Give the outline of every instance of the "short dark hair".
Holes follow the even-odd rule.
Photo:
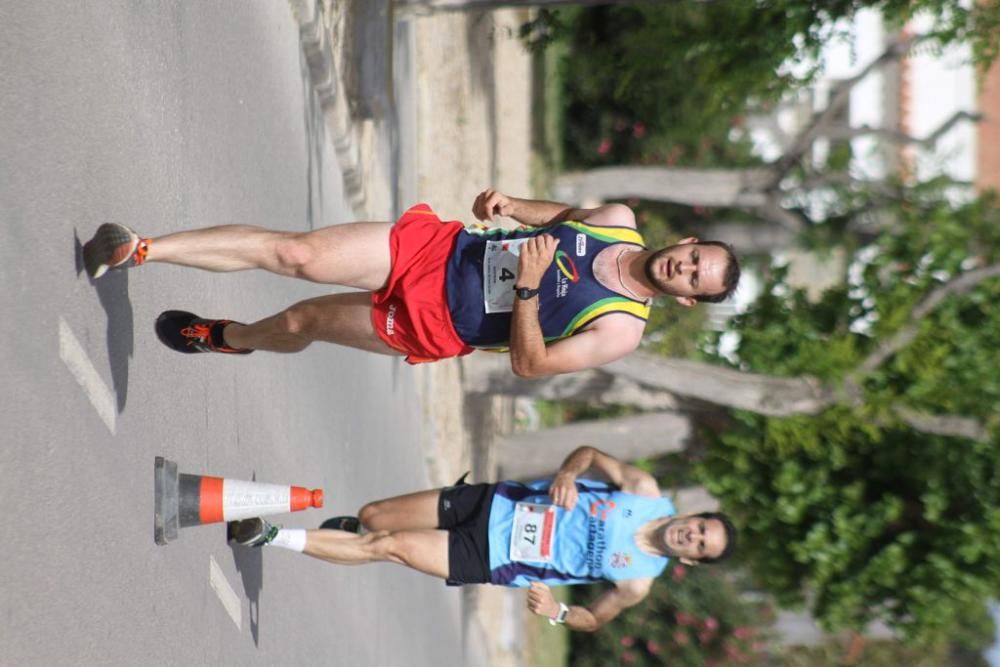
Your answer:
[[[723,291],[714,294],[702,295],[698,295],[693,298],[697,301],[702,302],[718,303],[723,301],[729,297],[735,290],[739,282],[741,274],[740,265],[733,249],[730,245],[720,241],[699,241],[697,245],[718,247],[723,249],[727,258],[727,265],[723,277]]]
[[[722,552],[716,557],[703,557],[696,560],[700,563],[711,564],[717,563],[730,557],[734,551],[736,547],[737,530],[729,518],[724,514],[720,512],[701,512],[693,516],[707,520],[716,520],[720,522],[725,530],[726,538],[726,545]]]

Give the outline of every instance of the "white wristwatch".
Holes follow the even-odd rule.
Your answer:
[[[567,616],[569,612],[569,607],[565,603],[559,602],[559,611],[554,618],[549,618],[550,625],[564,624]]]

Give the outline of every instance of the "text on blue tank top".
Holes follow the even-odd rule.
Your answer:
[[[482,348],[505,347],[510,339],[511,313],[486,313],[483,302],[483,260],[487,241],[532,237],[541,234],[551,234],[560,240],[555,259],[545,273],[539,286],[539,319],[546,342],[571,336],[603,315],[619,312],[628,314],[643,320],[648,319],[649,307],[646,303],[625,297],[601,285],[593,275],[593,262],[600,251],[613,244],[626,243],[644,246],[641,235],[633,228],[595,226],[577,222],[565,222],[545,229],[531,228],[511,231],[498,229],[481,232],[469,229],[457,235],[455,248],[448,262],[446,283],[449,309],[456,332],[465,343]]]
[[[578,500],[573,510],[558,508],[552,560],[545,564],[516,562],[510,560],[510,539],[515,507],[518,502],[552,503],[547,493],[550,479],[526,484],[503,482],[499,484],[491,506],[489,521],[489,547],[491,584],[519,587],[527,586],[534,580],[553,586],[656,577],[663,571],[670,559],[643,552],[634,543],[635,532],[647,522],[676,514],[675,509],[670,499],[637,496],[623,492],[605,484],[588,480],[577,480]]]

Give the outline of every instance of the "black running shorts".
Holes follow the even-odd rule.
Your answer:
[[[442,489],[438,505],[438,527],[449,531],[449,576],[446,582],[450,585],[490,583],[488,528],[490,509],[497,484],[466,484],[462,482],[457,485]]]

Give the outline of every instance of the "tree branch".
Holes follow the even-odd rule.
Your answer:
[[[770,222],[776,223],[794,233],[798,233],[802,231],[806,228],[807,224],[801,216],[787,209],[780,205],[776,194],[772,193],[767,196],[766,201],[761,205],[747,208],[747,210],[761,219]]]
[[[899,37],[886,47],[884,52],[853,77],[843,81],[824,110],[814,114],[810,122],[802,129],[783,156],[774,163],[775,176],[769,187],[777,188],[784,175],[799,161],[815,140],[831,122],[835,116],[849,100],[852,88],[873,71],[906,54],[913,45],[927,37],[915,35]]]
[[[840,185],[849,186],[875,193],[895,201],[900,199],[900,188],[883,180],[868,180],[855,177],[845,172],[838,173],[825,173],[812,176],[804,180],[788,191],[792,192],[800,190],[805,191],[812,191],[818,189]]]
[[[662,167],[633,165],[629,166],[600,167],[580,172],[563,173],[557,180],[554,195],[558,200],[577,203],[585,198],[603,200],[635,197],[656,201],[666,201],[693,206],[718,207],[751,207],[763,204],[766,199],[762,185],[771,179],[770,168],[712,168]]]
[[[608,0],[396,0],[397,6],[419,8],[427,10],[447,11],[488,10],[503,8],[531,8],[567,5],[588,6],[607,4]],[[632,0],[639,2],[651,2],[655,0]]]
[[[895,144],[915,144],[928,148],[934,148],[938,140],[955,125],[962,120],[969,120],[973,122],[978,122],[983,118],[982,114],[964,111],[958,111],[935,130],[922,139],[894,129],[864,125],[853,127],[830,127],[826,129],[818,129],[816,136],[834,140],[846,140],[862,136],[877,135]]]
[[[911,342],[917,335],[920,321],[936,308],[947,297],[968,292],[982,282],[991,278],[1000,276],[1000,263],[972,270],[954,278],[933,290],[911,311],[909,323],[888,340],[877,347],[858,367],[852,375],[852,382],[859,382],[861,378],[880,367],[886,360]]]
[[[816,414],[833,403],[833,393],[813,377],[777,377],[745,372],[713,364],[665,357],[641,351],[636,351],[603,367],[540,379],[528,380],[512,375],[507,359],[496,355],[474,355],[463,360],[464,384],[468,392],[528,396],[553,400],[598,400],[608,404],[611,392],[617,393],[618,403],[636,405],[648,409],[662,409],[676,403],[673,396],[686,398],[729,408],[742,409],[771,416],[784,416],[798,414]],[[657,395],[662,398],[663,407],[654,406]]]
[[[978,419],[970,417],[949,415],[937,415],[925,413],[903,405],[893,406],[893,412],[903,421],[916,431],[932,434],[970,439],[977,441],[985,441],[988,436],[988,432]]]

